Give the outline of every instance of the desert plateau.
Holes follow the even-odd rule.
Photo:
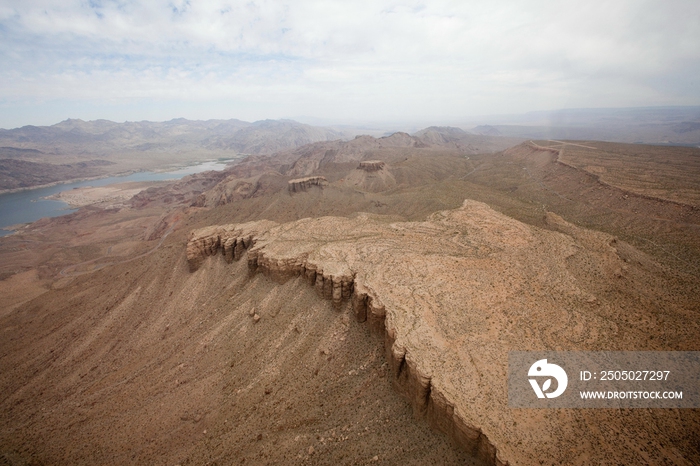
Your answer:
[[[0,466],[206,466],[257,465],[358,466],[700,466],[700,2],[687,0],[528,2],[247,0],[98,0],[63,2],[5,0],[0,11]]]
[[[33,222],[0,239],[0,390],[0,461],[5,464],[461,464],[488,465],[591,464],[697,464],[700,460],[700,415],[697,409],[526,409],[509,407],[506,382],[509,351],[699,351],[700,235],[700,149],[591,141],[502,139],[437,127],[415,133],[314,142],[272,153],[235,157],[225,170],[193,174],[177,180],[67,190],[57,196],[79,209],[74,213]]]

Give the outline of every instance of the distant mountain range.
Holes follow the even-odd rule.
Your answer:
[[[526,139],[553,140],[592,140],[617,142],[693,146],[700,146],[700,107],[652,107],[647,108],[597,109],[573,109],[500,116],[482,117],[477,124],[470,123],[469,130],[450,126],[431,126],[409,134],[400,132],[384,132],[385,137],[377,139],[367,136],[366,128],[347,126],[337,127],[315,126],[291,120],[265,120],[250,122],[235,119],[196,121],[181,118],[163,122],[142,121],[118,123],[106,120],[85,121],[77,119],[69,119],[51,126],[26,126],[10,130],[0,129],[0,190],[25,188],[53,182],[86,177],[112,175],[137,170],[152,170],[199,162],[205,160],[238,158],[248,155],[273,156],[279,160],[304,154],[295,170],[302,174],[332,158],[340,160],[341,156],[329,154],[371,151],[381,147],[438,147],[458,150],[465,154],[497,152],[513,146]]]
[[[359,136],[351,129],[340,131],[325,127],[313,126],[290,120],[264,120],[251,123],[239,120],[220,120],[194,121],[179,119],[163,122],[133,122],[117,123],[106,120],[86,121],[70,119],[48,127],[26,126],[10,130],[0,130],[0,190],[21,189],[79,178],[110,175],[136,170],[149,170],[205,160],[239,158],[245,155],[270,156],[282,160],[297,150],[314,155],[309,161],[316,168],[329,149],[362,153],[382,147],[444,147],[470,154],[496,152],[518,144],[522,139],[477,135],[452,127],[430,127],[417,132],[412,136],[405,133],[394,133],[384,138],[376,139],[370,136]]]
[[[270,154],[281,150],[294,148],[313,142],[339,139],[348,136],[342,133],[328,128],[316,127],[289,120],[265,120],[252,123],[234,119],[224,120],[193,121],[180,118],[164,122],[152,122],[148,121],[117,123],[106,120],[84,121],[77,119],[70,119],[51,126],[29,126],[8,130],[0,129],[0,155],[7,157],[18,157],[33,155],[22,151],[28,149],[38,150],[48,154],[77,154],[110,155],[115,153],[157,151],[219,150],[232,151],[241,154]]]
[[[509,115],[486,117],[480,119],[480,124],[471,130],[478,134],[493,136],[506,136],[536,139],[562,139],[595,140],[614,142],[700,146],[700,107],[696,106],[669,107],[617,108],[601,109],[568,109],[553,111],[532,112],[519,115]]]
[[[352,138],[361,134],[388,136],[394,133],[351,126],[317,126],[290,120],[265,120],[250,122],[235,119],[202,121],[179,118],[164,122],[143,121],[118,123],[106,120],[85,121],[77,119],[69,119],[51,126],[26,126],[14,129],[0,129],[0,158],[17,158],[34,161],[48,154],[68,155],[82,159],[120,154],[147,152],[153,153],[220,152],[267,155],[303,146],[310,143]],[[432,126],[412,133],[430,145],[458,145],[469,139],[473,144],[478,136],[544,139],[571,139],[656,144],[700,145],[700,106],[591,109],[572,109],[532,112],[516,115],[500,115],[477,117],[456,127]],[[76,159],[61,160],[70,163]]]

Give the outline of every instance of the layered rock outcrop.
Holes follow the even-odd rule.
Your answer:
[[[298,192],[307,191],[314,186],[321,187],[321,188],[328,185],[326,178],[321,176],[311,176],[306,178],[293,179],[288,182],[289,191],[293,193]]]
[[[370,160],[366,161],[361,161],[359,165],[358,169],[363,170],[368,172],[379,171],[385,167],[385,162],[376,160]]]
[[[381,216],[359,214],[352,218],[322,217],[281,224],[266,221],[206,228],[192,232],[186,251],[191,270],[195,271],[206,257],[222,252],[227,261],[240,258],[246,249],[249,269],[279,280],[302,276],[325,298],[340,306],[350,302],[359,321],[366,321],[384,334],[386,351],[399,391],[410,400],[416,412],[489,464],[544,464],[666,462],[672,453],[663,447],[675,433],[651,426],[647,436],[644,426],[655,424],[666,414],[633,409],[623,420],[611,410],[550,410],[546,412],[508,408],[507,384],[508,352],[518,350],[618,350],[632,347],[643,350],[649,341],[643,330],[624,325],[628,318],[605,299],[611,282],[636,274],[638,279],[654,267],[648,263],[635,269],[618,250],[619,244],[612,236],[580,229],[551,214],[546,221],[561,233],[529,226],[498,213],[478,201],[465,201],[462,208],[434,213],[424,222],[392,222]],[[653,312],[638,309],[635,318],[651,320]],[[667,313],[682,313],[671,300],[664,305]],[[605,432],[591,426],[607,425]],[[646,288],[654,282],[645,279]]]
[[[211,226],[192,232],[188,240],[186,253],[190,271],[196,271],[206,257],[215,255],[221,252],[227,263],[239,259],[244,251],[252,246],[256,237],[276,225],[277,223],[264,220],[235,225]]]

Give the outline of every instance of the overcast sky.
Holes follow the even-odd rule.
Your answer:
[[[173,0],[0,0],[0,127],[9,128],[27,124],[52,124],[66,118],[132,120],[235,118],[246,120],[305,116],[344,121],[412,120],[433,123],[457,122],[472,115],[515,113],[563,108],[675,105],[700,105],[700,1],[589,0],[585,1],[403,1],[301,0],[287,1]]]

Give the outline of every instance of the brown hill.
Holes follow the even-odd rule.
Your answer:
[[[569,165],[597,177],[600,182],[644,197],[667,200],[700,208],[700,149],[687,147],[644,146],[628,144],[614,144],[602,142],[569,142],[544,141],[537,143],[559,150],[557,162]]]
[[[500,133],[496,130],[483,130],[483,128],[476,128],[478,134],[472,134],[459,128],[449,127],[429,127],[413,134],[427,144],[453,148],[465,153],[472,154],[489,153],[501,151],[522,142],[523,139],[510,137],[499,137]]]
[[[106,120],[84,121],[76,119],[70,119],[48,127],[27,126],[9,130],[0,129],[0,142],[9,148],[37,149],[49,153],[63,152],[88,153],[107,155],[115,153],[184,150],[204,149],[233,151],[240,153],[270,154],[282,150],[298,147],[312,142],[339,139],[344,135],[329,129],[307,125],[290,120],[267,120],[250,123],[238,120],[220,120],[194,121],[181,118],[163,122],[153,122],[147,121],[118,123]]]
[[[0,159],[0,191],[27,188],[40,185],[44,185],[72,179],[100,176],[105,173],[105,168],[114,164],[106,160],[91,160],[69,164],[59,164],[41,163],[12,159]]]
[[[291,120],[265,120],[253,123],[235,132],[232,136],[219,138],[210,144],[210,147],[233,150],[238,153],[251,154],[270,154],[306,145],[315,142],[341,139],[345,135],[327,128],[316,127],[299,123]]]
[[[410,187],[448,178],[453,176],[456,165],[464,167],[463,149],[455,149],[453,142],[435,141],[430,144],[418,137],[401,132],[384,137],[359,136],[349,141],[333,141],[310,144],[294,150],[280,152],[270,156],[249,157],[227,170],[227,178],[210,193],[204,193],[205,200],[197,201],[198,205],[217,206],[233,200],[270,193],[283,188],[282,181],[311,176],[323,176],[329,181],[359,192],[381,192],[400,187]],[[361,164],[375,160],[384,164],[379,170],[369,170]],[[484,145],[484,150],[475,150],[480,153],[495,145],[502,147],[512,139]],[[266,183],[260,184],[259,178],[264,175]]]
[[[384,161],[361,161],[355,170],[351,171],[343,180],[345,184],[361,191],[374,192],[379,192],[386,191],[396,186],[396,180],[390,169]]]

